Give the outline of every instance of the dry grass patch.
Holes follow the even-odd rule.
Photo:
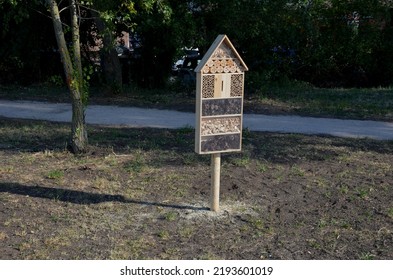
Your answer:
[[[218,213],[208,212],[210,191],[210,157],[193,155],[194,136],[192,130],[137,129],[89,127],[91,148],[85,156],[75,156],[64,150],[64,141],[67,137],[68,125],[40,122],[0,120],[0,138],[5,139],[0,152],[0,259],[262,259],[359,259],[364,258],[391,259],[393,244],[393,188],[393,142],[265,133],[245,133],[243,153],[223,155],[221,186],[221,207]],[[12,141],[16,134],[18,142]]]

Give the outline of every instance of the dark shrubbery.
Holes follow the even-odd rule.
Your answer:
[[[393,4],[379,0],[330,1],[244,0],[197,0],[191,1],[170,0],[166,1],[151,1],[149,8],[136,1],[134,14],[130,16],[134,32],[139,36],[142,46],[138,51],[138,58],[130,61],[123,65],[123,78],[144,87],[164,87],[171,70],[171,64],[176,58],[176,51],[184,47],[198,47],[203,54],[218,34],[227,34],[253,73],[249,84],[250,90],[257,89],[261,81],[278,81],[282,79],[294,79],[307,82],[320,87],[361,87],[388,86],[393,84]],[[0,51],[0,84],[9,83],[27,84],[46,81],[55,75],[62,75],[62,68],[57,54],[51,21],[35,10],[45,12],[40,5],[33,9],[27,8],[23,17],[18,11],[19,7],[12,7],[6,0],[0,7],[1,40]],[[118,31],[126,26],[117,26]],[[87,29],[89,25],[85,24],[82,28]],[[93,81],[100,81],[99,77]]]

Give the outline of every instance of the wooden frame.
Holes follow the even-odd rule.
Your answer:
[[[197,74],[196,97],[196,122],[195,145],[195,152],[199,154],[212,154],[216,153],[241,151],[242,135],[243,106],[244,84],[244,72],[249,70],[226,35],[219,35],[213,43],[195,70]]]

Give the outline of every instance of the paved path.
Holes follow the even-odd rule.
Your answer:
[[[362,121],[356,120],[343,120],[323,118],[304,117],[294,116],[278,116],[249,114],[245,114],[243,127],[255,131],[281,132],[288,133],[315,134],[323,134],[344,137],[361,138],[365,137],[382,140],[393,140],[393,122]],[[194,127],[195,121],[195,115],[191,113],[163,110],[113,106],[90,105],[87,109],[86,120],[89,124],[114,125],[134,127],[170,128],[174,129],[189,126]],[[0,116],[10,118],[33,119],[45,120],[63,122],[70,122],[71,118],[71,105],[62,103],[53,103],[22,101],[10,101],[0,100]]]

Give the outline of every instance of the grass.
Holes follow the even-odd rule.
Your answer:
[[[261,86],[252,92],[248,92],[246,87],[244,106],[244,113],[285,114],[295,114],[307,116],[381,120],[388,121],[393,121],[393,88],[389,87],[383,88],[366,88],[362,89],[354,88],[347,89],[341,88],[317,88],[307,84],[295,81],[276,83],[261,83]],[[165,89],[154,90],[142,89],[132,86],[126,86],[122,95],[106,96],[101,88],[91,88],[89,104],[93,104],[147,107],[165,109],[173,109],[183,111],[195,111],[195,93],[193,89],[184,90],[170,86]],[[56,87],[44,85],[37,85],[29,87],[0,86],[0,99],[21,99],[57,102],[69,102],[69,94],[65,87]]]
[[[392,219],[393,219],[393,207],[390,207],[387,211],[387,215]]]
[[[46,176],[46,178],[51,179],[62,179],[64,176],[64,172],[61,170],[53,170],[49,172],[48,172]]]
[[[372,254],[367,252],[368,253],[362,253],[359,258],[361,260],[374,260],[375,258],[376,257]]]
[[[177,217],[177,214],[174,212],[169,212],[164,215],[165,220],[170,221],[175,221]]]
[[[194,130],[188,126],[178,130],[113,128],[94,126],[88,126],[90,150],[85,156],[74,156],[66,151],[69,125],[37,121],[4,120],[0,118],[0,222],[0,259],[302,259],[392,259],[393,183],[393,142],[329,137],[259,133],[244,131],[243,152],[222,157],[221,210],[218,214],[208,211],[210,187],[210,157],[197,155],[193,152]],[[270,113],[292,113],[315,116],[331,116],[345,118],[392,120],[392,89],[319,89],[302,84],[279,86],[269,85],[250,95],[245,95],[245,112]],[[192,94],[172,90],[154,91],[142,90],[130,87],[126,89],[124,95],[107,98],[96,89],[91,95],[90,103],[130,105],[193,111],[195,101]],[[69,102],[67,90],[41,87],[17,88],[0,87],[0,98],[45,100]]]
[[[194,131],[189,127],[179,130],[115,128],[89,126],[90,152],[80,157],[66,152],[64,143],[69,133],[69,125],[47,122],[0,119],[0,164],[0,259],[258,259],[262,258],[286,259],[392,259],[393,210],[391,202],[393,198],[393,142],[361,139],[344,139],[329,137],[247,132],[242,153],[227,154],[222,157],[221,199],[221,211],[217,213],[208,212],[210,192],[210,157],[193,154]]]
[[[142,152],[139,151],[135,153],[135,158],[126,162],[124,165],[124,169],[128,172],[135,173],[139,173],[143,171],[146,166],[145,160],[143,157],[143,156]]]
[[[268,168],[268,164],[264,163],[262,163],[259,161],[257,161],[257,170],[261,172],[262,173],[263,173],[267,171],[269,167]]]
[[[231,158],[231,159],[230,163],[238,167],[247,167],[250,163],[250,156],[244,153],[239,157],[237,157]]]
[[[367,88],[363,89],[353,88],[348,89],[340,88],[316,88],[307,84],[294,82],[286,84],[268,84],[263,86],[255,93],[253,102],[257,103],[254,110],[258,111],[258,107],[270,107],[274,109],[279,113],[289,113],[312,116],[361,119],[372,119],[389,121],[393,120],[393,89],[389,87],[387,88]]]

